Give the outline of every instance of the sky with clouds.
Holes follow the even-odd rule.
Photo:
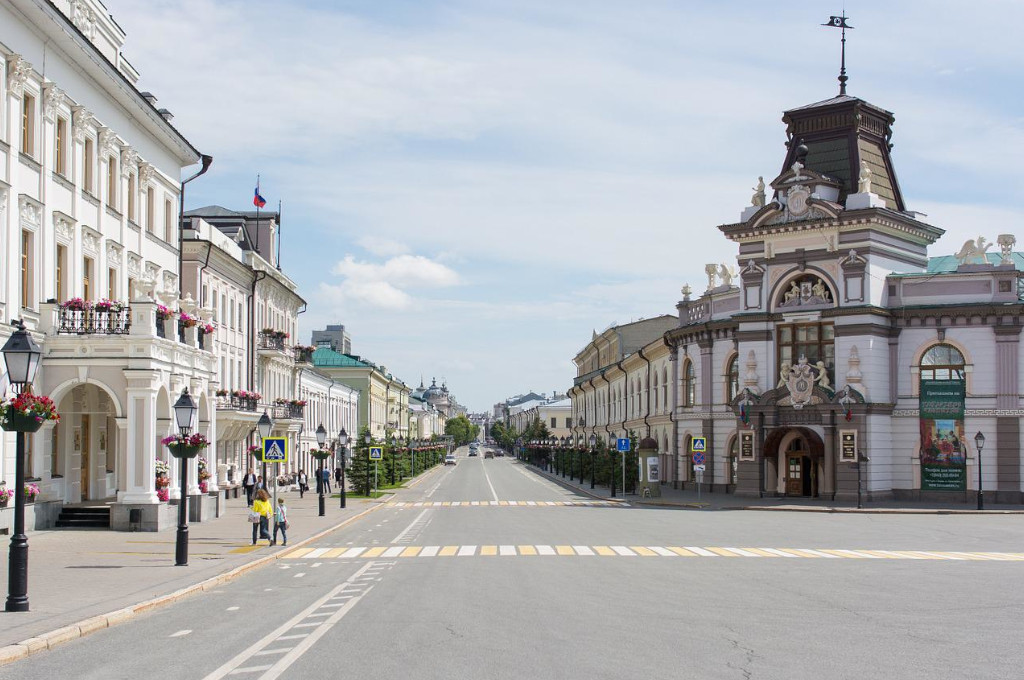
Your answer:
[[[574,374],[572,358],[597,329],[675,311],[682,283],[701,284],[705,262],[735,262],[735,252],[715,226],[737,220],[759,175],[777,176],[784,157],[782,111],[836,94],[840,32],[820,25],[843,3],[669,0],[105,0],[128,36],[124,54],[142,73],[140,89],[153,91],[194,146],[216,158],[209,174],[189,185],[186,209],[212,204],[250,210],[256,174],[270,206],[283,201],[282,264],[310,305],[301,318],[300,340],[327,323],[344,323],[353,336],[353,351],[383,365],[408,383],[441,379],[470,410],[483,410],[513,394],[567,389]],[[1024,193],[1020,34],[1024,3],[1011,0],[909,0],[901,2],[847,2],[849,93],[895,112],[893,159],[908,207],[947,231],[931,254],[953,254],[968,237],[1021,231],[1020,199]]]

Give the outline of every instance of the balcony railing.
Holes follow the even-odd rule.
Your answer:
[[[279,403],[275,405],[273,412],[275,419],[298,419],[300,420],[304,418],[304,405],[287,403]]]
[[[268,333],[260,332],[258,338],[258,349],[285,351],[285,337],[284,337]]]
[[[314,351],[314,348],[302,347],[295,347],[295,360],[299,363],[313,363],[312,355]]]
[[[131,315],[130,308],[114,309],[108,310],[92,308],[86,309],[69,309],[57,307],[57,334],[86,335],[123,335],[128,334],[131,325],[130,321]]]
[[[258,399],[241,397],[231,395],[228,397],[224,397],[226,406],[233,409],[253,412],[257,411],[258,405]]]

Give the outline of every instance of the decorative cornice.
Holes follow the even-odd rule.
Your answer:
[[[101,152],[105,154],[112,154],[117,150],[118,146],[116,133],[109,128],[101,126],[99,129],[99,143]]]
[[[20,223],[22,228],[34,231],[38,230],[41,225],[42,208],[33,200],[25,195],[19,195],[19,207]]]
[[[155,173],[155,169],[153,165],[140,159],[138,164],[139,176],[139,186],[144,187],[151,181]]]
[[[72,244],[74,239],[74,226],[70,219],[61,213],[54,213],[54,222],[55,232],[57,240],[67,245]]]
[[[100,250],[100,244],[103,236],[98,232],[88,227],[82,226],[82,248],[84,252],[94,255],[98,255]]]
[[[121,157],[120,155],[122,177],[126,179],[128,178],[132,171],[134,171],[139,161],[139,157],[136,151],[127,145],[121,146]]]
[[[72,124],[73,122],[73,136],[76,141],[80,142],[84,140],[88,127],[95,123],[95,117],[87,110],[79,105],[73,108]]]

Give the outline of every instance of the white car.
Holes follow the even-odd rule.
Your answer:
[[[444,465],[456,465],[457,463],[456,458],[454,454],[448,454],[445,458]]]

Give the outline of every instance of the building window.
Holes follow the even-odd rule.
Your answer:
[[[136,212],[136,177],[134,173],[129,173],[128,177],[127,192],[127,215],[129,220],[133,221],[137,221]]]
[[[117,210],[118,206],[117,197],[118,175],[117,159],[112,155],[108,157],[107,168],[107,206],[112,209]]]
[[[777,361],[781,372],[788,372],[787,367],[792,367],[803,358],[812,366],[822,363],[831,382],[834,385],[834,326],[830,323],[805,323],[782,325],[778,326]]]
[[[556,417],[551,417],[551,427],[553,428],[557,428],[557,421]]]
[[[735,355],[728,361],[725,374],[726,386],[726,403],[731,403],[738,393],[739,389],[738,357]]]
[[[118,300],[117,289],[117,269],[112,267],[108,268],[108,290],[107,297],[111,300]]]
[[[965,361],[961,352],[951,345],[939,344],[930,348],[921,359],[920,374],[920,379],[941,380],[965,380]]]
[[[565,421],[565,425],[566,429],[570,429],[572,426],[572,418],[570,417],[566,417]]]
[[[65,118],[58,117],[56,121],[55,132],[55,151],[54,168],[55,172],[62,176],[67,176],[67,122]]]
[[[82,185],[84,190],[90,193],[94,193],[94,149],[92,139],[85,139],[83,150],[83,172],[82,176],[83,180]]]
[[[27,93],[23,95],[22,108],[22,130],[21,149],[22,153],[34,157],[35,119],[34,113],[35,109],[35,98]]]
[[[67,264],[67,247],[63,245],[58,244],[56,248],[56,282],[55,291],[57,302],[63,302],[67,300],[66,282]]]
[[[59,440],[60,425],[58,424],[53,426],[51,432],[50,471],[51,477],[56,478],[62,477],[61,472],[61,466]]]
[[[92,290],[93,270],[93,260],[90,258],[83,258],[83,299],[87,300],[92,300],[93,288]]]
[[[32,281],[33,278],[32,273],[32,236],[31,232],[23,230],[21,242],[21,306],[24,308],[31,308],[33,300]]]
[[[146,217],[147,223],[146,227],[148,232],[155,234],[155,193],[152,187],[147,187],[146,194],[146,211],[147,209]]]
[[[129,277],[127,281],[127,293],[130,303],[132,294],[135,289],[136,281],[134,278]]]
[[[683,374],[684,383],[683,387],[684,397],[684,406],[691,407],[695,405],[696,401],[696,383],[694,366],[692,361],[688,359],[685,361]]]
[[[164,215],[165,241],[171,243],[175,241],[173,202],[169,199],[165,199],[164,204]]]

